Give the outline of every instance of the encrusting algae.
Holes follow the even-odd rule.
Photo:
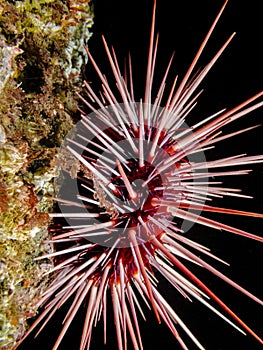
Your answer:
[[[81,71],[85,65],[87,58],[84,47],[91,35],[90,31],[93,21],[92,6],[88,0],[61,1],[57,0],[31,0],[12,1],[0,0],[0,184],[0,349],[12,349],[26,330],[28,318],[34,316],[37,311],[33,304],[48,283],[48,279],[43,279],[43,275],[52,265],[51,261],[35,261],[34,258],[51,249],[44,241],[48,236],[49,213],[54,203],[48,197],[54,196],[54,179],[58,173],[57,153],[63,138],[72,127],[77,114],[76,94],[81,88]]]

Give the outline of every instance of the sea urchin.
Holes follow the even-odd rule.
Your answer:
[[[137,313],[144,316],[141,304],[142,300],[153,310],[159,322],[164,321],[183,349],[188,349],[180,334],[182,329],[199,348],[203,347],[183,321],[168,303],[158,290],[157,274],[166,278],[177,291],[187,298],[195,298],[241,332],[246,331],[262,343],[261,339],[204,283],[191,271],[185,261],[199,265],[262,305],[263,302],[212,266],[201,255],[221,261],[202,245],[187,238],[186,233],[192,225],[196,223],[218,230],[223,230],[258,241],[263,241],[261,237],[207,217],[202,213],[210,212],[263,218],[263,214],[214,206],[205,202],[217,196],[227,196],[246,197],[236,189],[223,187],[216,177],[248,174],[248,170],[235,170],[237,166],[263,162],[263,155],[246,156],[242,154],[207,161],[203,153],[218,142],[249,130],[245,129],[224,135],[220,134],[223,127],[262,106],[263,102],[254,102],[262,96],[261,92],[228,111],[222,110],[189,127],[184,120],[194,107],[200,92],[196,92],[200,84],[232,39],[232,34],[212,59],[201,71],[193,74],[197,62],[227,3],[225,3],[214,21],[183,79],[178,84],[177,76],[164,104],[163,103],[166,81],[173,58],[169,62],[155,98],[151,96],[159,36],[155,36],[155,7],[154,3],[144,98],[136,103],[134,97],[131,58],[122,76],[115,52],[109,48],[103,37],[104,44],[121,99],[121,104],[88,50],[89,57],[102,83],[102,94],[97,94],[89,83],[85,82],[87,99],[80,96],[83,103],[91,109],[92,113],[88,114],[81,110],[82,118],[63,144],[63,152],[69,151],[80,164],[77,177],[73,179],[69,177],[64,182],[56,200],[61,212],[49,215],[55,219],[52,240],[56,251],[39,258],[55,258],[55,267],[49,272],[56,276],[37,304],[46,307],[29,330],[27,335],[42,322],[41,330],[55,313],[69,298],[73,298],[62,328],[53,349],[57,349],[81,306],[85,304],[86,312],[80,345],[80,349],[89,349],[93,328],[102,317],[104,321],[104,338],[106,343],[107,299],[111,299],[119,350],[126,349],[128,334],[135,349],[143,349]],[[222,314],[208,299],[223,310]]]

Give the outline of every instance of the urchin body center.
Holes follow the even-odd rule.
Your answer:
[[[141,179],[137,179],[132,182],[132,183],[134,190],[136,194],[136,198],[132,201],[134,204],[134,210],[141,208],[142,208],[146,200],[150,194],[149,190],[147,186],[143,186],[145,183],[145,181]]]
[[[131,224],[140,224],[140,220],[148,221],[148,216],[153,216],[158,208],[153,203],[153,199],[161,200],[163,196],[163,182],[161,176],[153,165],[146,161],[144,161],[144,165],[140,167],[140,160],[132,158],[132,160],[128,160],[125,169],[119,162],[117,164],[120,176],[115,176],[111,179],[111,183],[116,187],[115,197],[118,202],[118,206],[120,214],[120,219],[125,218],[127,225]]]

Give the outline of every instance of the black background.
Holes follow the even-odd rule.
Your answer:
[[[196,68],[204,66],[232,32],[237,31],[235,38],[202,84],[204,91],[195,110],[190,115],[188,121],[189,125],[225,107],[230,108],[260,91],[263,87],[262,50],[263,33],[261,3],[256,0],[247,1],[231,0],[227,6]],[[113,45],[121,63],[130,50],[133,61],[135,96],[138,100],[143,95],[152,8],[152,1],[144,0],[123,1],[119,0],[98,0],[93,2],[95,7],[95,23],[92,29],[94,34],[89,43],[89,48],[101,69],[108,77],[111,72],[102,44],[101,35],[105,35],[108,44]],[[175,56],[171,77],[168,81],[168,88],[176,74],[182,77],[221,6],[223,1],[195,0],[178,1],[158,0],[157,5],[156,29],[161,34],[155,75],[158,84],[173,51]],[[196,225],[188,236],[210,247],[212,251],[230,263],[231,267],[215,264],[223,272],[259,297],[263,298],[262,285],[262,244],[224,232],[215,232]],[[190,303],[185,300],[163,280],[161,289],[178,314],[190,328],[207,350],[226,350],[231,349],[256,350],[262,348],[250,335],[244,336],[196,302]],[[199,277],[241,317],[253,329],[263,338],[262,323],[263,317],[262,308],[257,304],[201,269],[193,268]],[[233,199],[215,200],[214,205],[259,212],[263,212],[262,165],[255,165],[253,174],[225,180],[225,185],[243,189],[243,193],[251,195],[254,199],[235,200]],[[247,152],[249,155],[263,153],[262,127],[245,134],[243,134],[216,146],[216,150],[209,151],[207,155],[209,159]],[[148,322],[140,321],[145,350],[156,349],[177,350],[179,346],[164,324],[158,325],[154,317],[145,309]],[[35,341],[31,336],[19,349],[51,349],[59,332],[62,315],[58,314]],[[225,217],[213,215],[212,217],[250,232],[262,236],[263,219]],[[102,338],[102,327],[98,326],[94,332],[91,349],[100,350],[117,350],[113,320],[109,317],[108,343],[104,348]],[[60,349],[78,350],[84,315],[79,315],[61,345]],[[263,107],[224,130],[231,131],[261,123],[263,112]],[[87,64],[86,79],[92,83],[95,89],[99,88],[99,83],[91,64]],[[179,330],[190,350],[197,348],[179,328]],[[128,350],[133,349],[129,343]]]

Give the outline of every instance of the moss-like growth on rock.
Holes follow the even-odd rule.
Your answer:
[[[54,179],[57,175],[56,157],[63,138],[72,127],[77,117],[76,93],[81,89],[81,71],[87,60],[84,47],[91,34],[89,29],[92,25],[93,18],[92,9],[88,0],[61,1],[57,0],[28,0],[12,1],[0,0],[0,184],[0,348],[5,349],[12,349],[17,341],[23,334],[26,328],[26,320],[37,312],[34,306],[36,300],[49,281],[42,276],[52,265],[51,261],[35,261],[34,258],[51,249],[49,245],[44,243],[48,235],[49,218],[47,213],[52,209],[53,202],[47,197],[54,195]]]

